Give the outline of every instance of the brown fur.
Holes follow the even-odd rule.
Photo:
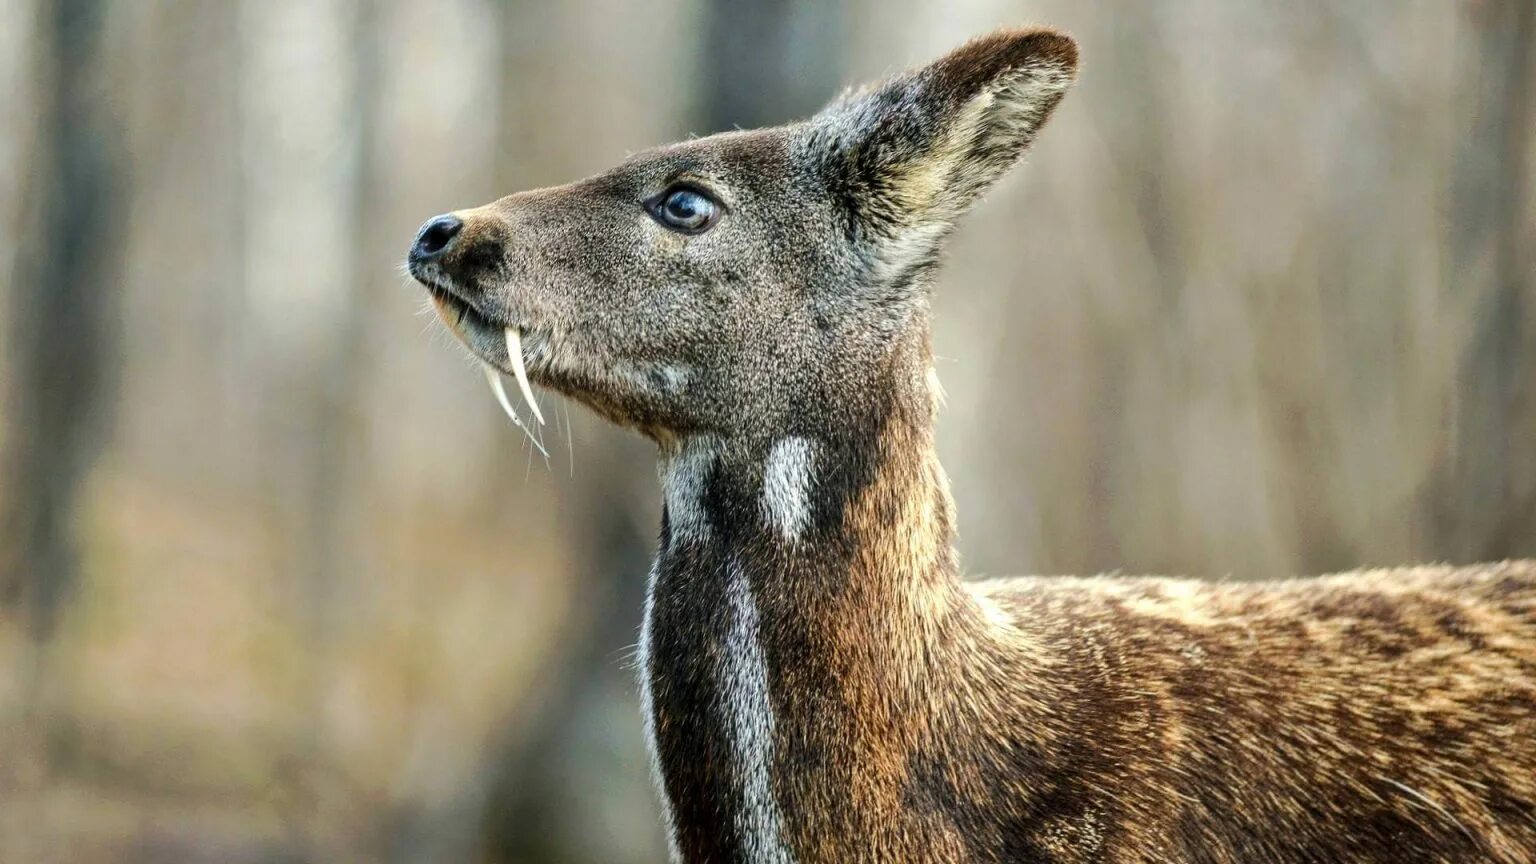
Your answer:
[[[460,212],[463,228],[447,248],[412,252],[412,272],[430,288],[447,325],[485,362],[509,369],[502,328],[518,327],[530,375],[658,442],[666,503],[638,665],[674,859],[692,862],[1536,862],[1536,562],[1384,570],[1274,583],[1208,583],[1166,578],[1036,578],[965,584],[953,549],[953,506],[931,442],[935,402],[926,302],[945,237],[965,208],[1021,156],[1076,74],[1076,44],[1050,31],[1024,29],[986,36],[925,67],[845,96],[815,118],[784,127],[716,136],[642,154],[602,176]],[[722,208],[711,228],[691,233],[668,230],[651,205],[681,184],[706,191]]]
[[[947,550],[947,518],[901,502],[945,500],[940,477],[893,467],[852,513],[868,551],[849,578],[847,606],[833,605],[812,626],[833,637],[841,704],[851,705],[849,725],[827,749],[844,755],[839,770],[798,778],[810,787],[798,850],[817,849],[801,860],[1141,862],[1366,861],[1536,861],[1536,562],[1369,571],[1274,583],[1211,583],[1164,578],[1027,578],[962,585],[913,566],[912,537],[933,538],[922,547]],[[815,716],[790,687],[779,716]],[[913,807],[914,787],[922,789],[926,805]]]

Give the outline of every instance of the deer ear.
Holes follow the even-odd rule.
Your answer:
[[[866,222],[896,226],[955,219],[1020,157],[1072,83],[1077,69],[1077,45],[1070,37],[1050,30],[1005,30],[974,40],[927,66],[849,94],[830,105],[812,123],[812,141],[825,166],[830,185]]]

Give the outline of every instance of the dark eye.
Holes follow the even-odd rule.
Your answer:
[[[669,229],[688,234],[698,234],[710,228],[718,218],[720,207],[714,200],[700,190],[686,186],[675,186],[646,203],[647,209],[656,220]]]

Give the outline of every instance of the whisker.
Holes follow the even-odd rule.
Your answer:
[[[525,476],[524,480],[525,485],[531,480],[531,469],[533,454],[533,448],[529,447],[525,464]],[[525,427],[524,433],[529,439],[530,443],[537,445],[537,443]]]
[[[565,428],[567,443],[569,462],[569,469],[570,477],[575,478],[574,452],[571,421],[568,404],[563,404],[565,419]]]
[[[545,443],[544,437],[545,433],[544,426],[535,426],[536,432],[541,444]],[[538,414],[539,407],[535,396],[530,407]],[[547,457],[545,461],[547,471],[551,469],[552,464]]]
[[[538,426],[528,430],[529,434],[536,434],[540,452],[543,454],[547,472],[552,470],[552,463],[544,442],[544,430],[542,426]],[[536,413],[538,411],[536,402],[532,405]]]
[[[611,652],[610,657],[618,660],[621,669],[632,670],[638,669],[637,665],[639,650],[639,644],[637,640],[620,647]]]
[[[500,372],[488,364],[482,362],[482,369],[486,379],[503,411],[524,434],[532,445],[538,449],[548,460],[548,454],[541,443],[533,437],[528,428],[514,410],[506,393]]]

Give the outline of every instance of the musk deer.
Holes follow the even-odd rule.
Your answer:
[[[1536,562],[1383,570],[1270,583],[1214,584],[1171,578],[1035,578],[963,583],[954,549],[952,500],[932,442],[938,395],[929,342],[929,295],[944,242],[957,218],[1021,156],[1075,78],[1078,51],[1070,37],[1040,29],[995,32],[918,69],[843,96],[811,119],[771,129],[731,132],[640,153],[608,172],[570,185],[521,193],[429,221],[408,259],[448,328],[484,362],[510,414],[499,372],[557,390],[657,443],[664,508],[637,656],[645,724],[675,862],[1536,862]]]

